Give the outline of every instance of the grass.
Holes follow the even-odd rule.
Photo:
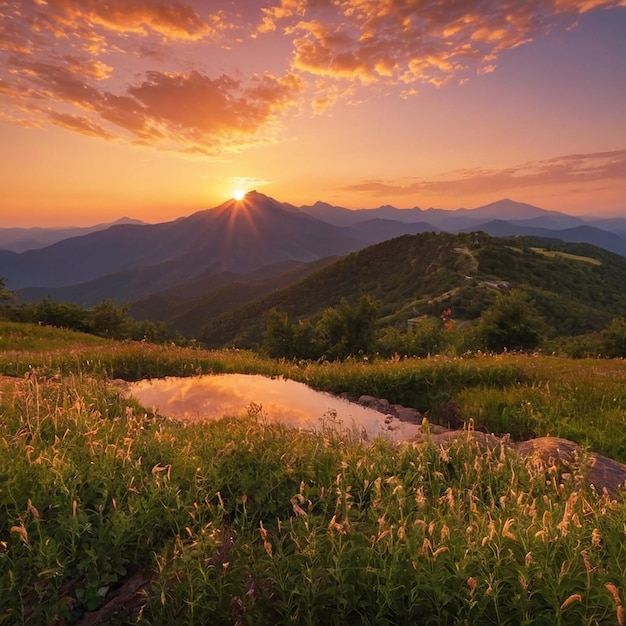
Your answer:
[[[553,258],[564,258],[570,260],[578,261],[588,263],[592,265],[599,266],[603,264],[600,260],[590,257],[583,256],[559,251],[551,251],[540,248],[533,247],[530,249],[545,256]]]
[[[259,410],[245,418],[188,424],[152,417],[118,391],[110,379],[121,373],[132,377],[217,371],[287,375],[329,390],[369,393],[408,403],[450,396],[478,425],[566,434],[609,450],[623,440],[626,364],[621,361],[570,361],[549,357],[473,355],[463,359],[396,360],[339,364],[281,363],[234,351],[206,351],[100,341],[97,347],[72,334],[64,350],[55,337],[7,347],[0,358],[0,506],[0,624],[88,624],[111,594],[138,575],[146,582],[141,596],[107,616],[107,624],[409,624],[624,624],[626,593],[626,507],[623,498],[613,499],[585,486],[586,456],[562,475],[557,466],[519,458],[507,448],[484,449],[468,436],[448,445],[375,442],[365,445],[327,420],[321,433],[310,433],[267,424]]]

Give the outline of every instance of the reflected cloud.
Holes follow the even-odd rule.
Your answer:
[[[291,427],[312,430],[320,430],[323,419],[328,418],[330,412],[335,412],[343,430],[350,430],[358,434],[365,432],[370,439],[379,435],[398,441],[413,437],[419,433],[419,426],[394,420],[392,424],[387,424],[383,414],[325,393],[318,392],[301,383],[286,379],[271,379],[256,375],[227,374],[223,375],[145,380],[129,385],[131,395],[147,408],[156,408],[161,415],[172,418],[193,421],[218,419],[225,416],[244,416],[252,404],[261,405],[263,417],[270,423],[283,423]]]

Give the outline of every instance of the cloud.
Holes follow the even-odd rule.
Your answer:
[[[150,33],[158,34],[165,40],[198,40],[212,35],[218,30],[221,22],[219,13],[204,19],[190,4],[174,1],[167,2],[155,0],[109,0],[105,2],[98,0],[36,0],[32,2],[24,1],[32,26],[36,29],[45,28],[60,36],[70,28],[80,27],[86,30],[95,30],[99,28],[109,32],[146,36]]]
[[[51,112],[49,117],[50,121],[57,126],[89,136],[94,136],[105,139],[114,139],[114,135],[108,132],[103,128],[93,122],[86,116],[79,116],[55,112]]]
[[[213,79],[196,71],[185,74],[173,74],[158,72],[149,72],[142,83],[130,87],[124,97],[107,97],[101,111],[102,117],[130,131],[139,137],[150,142],[160,143],[165,139],[197,152],[216,155],[220,150],[236,147],[240,141],[250,141],[277,113],[296,103],[301,86],[300,80],[291,74],[278,78],[268,74],[254,77],[245,85],[226,75]]]
[[[423,84],[441,85],[495,70],[500,53],[530,41],[562,16],[575,17],[592,9],[626,6],[625,0],[456,0],[444,3],[436,0],[256,0],[245,4],[224,0],[53,0],[0,0],[0,118],[26,126],[53,123],[73,131],[199,154],[213,154],[271,140],[279,118],[288,108],[307,106],[313,114],[322,114],[336,104],[367,96],[360,86],[398,86],[399,97],[413,97]],[[220,63],[212,74],[206,70],[205,60],[254,41],[255,74],[246,76],[243,69]],[[268,37],[279,38],[282,57],[276,61],[276,42]]]
[[[541,186],[554,186],[579,184],[610,180],[619,180],[626,181],[626,149],[613,151],[583,154],[572,154],[541,161],[521,164],[515,167],[498,169],[471,169],[459,171],[430,180],[421,179],[405,184],[398,184],[392,181],[370,180],[345,187],[344,190],[367,193],[374,197],[383,197],[415,195],[465,195],[480,194]]]
[[[390,0],[283,0],[263,10],[264,16],[259,32],[272,32],[280,26],[293,38],[293,69],[329,78],[357,80],[366,83],[377,82],[412,85],[428,83],[439,85],[471,75],[493,71],[502,52],[527,43],[562,16],[575,16],[595,8],[606,8],[626,5],[626,0],[527,0],[521,3],[510,0],[458,0],[454,2]]]

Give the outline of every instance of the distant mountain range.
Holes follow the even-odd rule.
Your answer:
[[[181,329],[197,332],[202,323],[282,289],[302,281],[349,254],[401,236],[444,232],[452,234],[483,232],[496,237],[524,236],[556,241],[592,244],[626,258],[626,218],[585,219],[506,199],[474,209],[398,209],[387,205],[373,209],[351,210],[319,202],[309,206],[296,207],[252,191],[241,201],[230,200],[216,207],[168,222],[150,225],[125,218],[116,223],[84,229],[0,229],[0,275],[23,302],[49,297],[90,306],[110,297],[118,303],[132,303],[131,312],[140,318],[165,319]],[[51,244],[25,250],[29,237],[32,245],[55,241]]]
[[[144,222],[126,217],[124,217],[112,222],[99,224],[87,227],[45,228],[40,227],[22,228],[0,228],[0,250],[8,250],[19,253],[29,250],[42,248],[68,238],[75,237],[106,229],[112,226],[122,224],[144,224]]]

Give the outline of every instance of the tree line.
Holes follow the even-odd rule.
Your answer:
[[[135,320],[128,315],[128,305],[117,306],[112,299],[106,299],[92,307],[84,307],[76,303],[55,301],[48,297],[40,301],[31,303],[15,303],[12,293],[5,289],[5,280],[0,277],[0,317],[7,321],[30,323],[57,327],[119,340],[127,339],[138,340],[145,340],[156,343],[172,339],[165,322],[157,322],[145,320]]]
[[[344,298],[337,307],[327,308],[316,321],[306,320],[290,321],[286,313],[273,309],[266,314],[266,326],[261,350],[273,358],[302,359],[342,359],[352,356],[367,356],[378,355],[384,357],[399,355],[423,357],[436,354],[458,355],[479,350],[498,353],[505,351],[532,351],[541,349],[573,357],[602,356],[610,358],[626,357],[626,318],[616,317],[601,331],[566,337],[550,337],[550,328],[529,295],[521,289],[514,289],[507,293],[500,293],[476,320],[468,321],[455,321],[453,308],[446,308],[439,316],[423,315],[403,327],[382,325],[378,315],[380,303],[368,296],[363,296],[353,305]]]
[[[626,358],[626,317],[614,317],[603,330],[565,337],[550,337],[550,328],[531,297],[522,289],[514,289],[509,292],[499,293],[477,319],[471,321],[455,320],[453,308],[447,308],[438,315],[423,315],[403,327],[385,325],[380,318],[381,303],[367,294],[351,304],[345,297],[336,307],[328,307],[316,319],[290,320],[287,313],[272,308],[265,316],[265,331],[259,350],[273,358],[316,360],[339,360],[354,356],[384,356],[404,355],[422,357],[434,354],[460,355],[472,351],[484,350],[492,352],[545,350],[573,357],[601,356],[609,358]],[[196,343],[194,339],[172,333],[165,322],[134,319],[128,315],[128,305],[116,305],[112,299],[104,300],[89,309],[75,303],[54,301],[49,297],[34,303],[14,303],[12,294],[6,290],[4,279],[0,278],[0,317],[8,321],[33,323],[63,328],[119,340],[128,339],[155,342]]]

